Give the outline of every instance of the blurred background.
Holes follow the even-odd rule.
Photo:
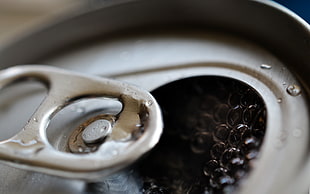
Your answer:
[[[48,24],[51,20],[61,16],[71,11],[78,10],[85,7],[95,7],[97,3],[104,4],[107,0],[39,0],[0,0],[0,45],[6,42],[10,42],[15,36],[25,34],[29,31],[37,26]],[[277,2],[285,6],[290,9],[296,13],[309,23],[310,23],[310,0],[274,0]]]
[[[274,0],[277,2],[283,5],[291,10],[301,17],[309,23],[310,23],[310,0]]]

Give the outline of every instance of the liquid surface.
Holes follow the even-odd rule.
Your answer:
[[[259,149],[262,143],[265,132],[266,122],[266,111],[264,103],[258,94],[251,88],[238,81],[226,78],[216,77],[198,77],[196,78],[190,78],[172,83],[162,87],[153,92],[153,94],[161,106],[163,113],[165,126],[163,135],[158,145],[138,166],[138,171],[143,178],[143,185],[142,192],[146,194],[157,194],[170,193],[177,194],[190,193],[194,194],[205,193],[232,193],[237,190],[241,180],[245,180],[247,175],[253,167],[253,160],[259,156]]]

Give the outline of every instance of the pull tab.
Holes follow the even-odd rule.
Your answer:
[[[131,164],[149,150],[154,147],[159,140],[163,127],[161,113],[158,105],[154,98],[146,91],[132,85],[119,81],[93,76],[87,76],[47,66],[19,66],[0,71],[0,89],[19,80],[24,79],[35,79],[46,84],[49,93],[21,131],[11,138],[0,142],[0,160],[6,164],[20,168],[73,179],[94,180],[106,176]],[[108,115],[97,115],[87,120],[82,126],[73,131],[68,141],[70,152],[62,152],[51,146],[46,135],[46,130],[52,118],[61,110],[77,100],[91,96],[117,98],[122,104],[122,109],[120,113],[114,116]],[[138,137],[133,139],[115,154],[106,154],[112,151],[111,146],[116,146],[115,142],[121,141],[136,131],[136,126],[143,126],[143,133]],[[80,154],[83,145],[87,149],[91,149],[95,144],[97,149],[93,149],[85,154]]]

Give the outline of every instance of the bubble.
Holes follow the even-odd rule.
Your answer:
[[[238,156],[233,156],[231,160],[224,166],[228,169],[229,169],[230,173],[236,172],[238,170],[243,168],[246,162],[244,157],[240,155],[236,155]]]
[[[254,128],[252,131],[252,133],[256,138],[261,139],[263,138],[265,134],[265,130],[258,128]]]
[[[191,115],[187,117],[185,121],[185,128],[190,129],[191,129],[191,131],[195,129],[193,128],[196,128],[198,121],[197,117],[193,115]]]
[[[223,141],[227,140],[228,137],[230,133],[230,131],[229,127],[225,124],[220,124],[222,125],[219,125],[215,128],[214,133],[215,140],[219,141]]]
[[[231,107],[235,107],[239,105],[240,103],[240,95],[237,93],[231,93],[229,97],[228,102]]]
[[[234,126],[234,130],[235,130],[241,133],[241,134],[246,131],[250,129],[249,128],[246,124],[238,124],[235,128]]]
[[[240,132],[234,129],[232,131],[231,129],[228,139],[229,144],[233,147],[237,147],[240,144],[242,137]]]
[[[237,106],[233,108],[234,109],[229,110],[227,118],[227,124],[231,126],[235,126],[235,125],[239,124],[242,119],[242,114],[243,110],[242,110],[241,106]]]
[[[252,105],[258,104],[257,103],[257,94],[252,90],[248,90],[246,94],[242,95],[240,99],[240,104],[245,107]]]
[[[214,110],[213,117],[214,115],[214,120],[218,122],[225,122],[227,115],[227,114],[229,110],[229,106],[225,104],[220,104],[216,106]]]
[[[255,105],[251,105],[249,106],[245,109],[244,109],[242,117],[244,123],[247,124],[251,123],[255,114],[257,111],[257,106]]]
[[[272,69],[272,66],[267,64],[266,64],[261,64],[260,67],[262,69],[269,69],[267,70]]]
[[[278,98],[277,101],[279,103],[283,102],[282,101],[282,98]]]
[[[200,114],[197,120],[197,117],[196,119],[197,121],[196,128],[201,131],[207,131],[205,132],[213,131],[216,125],[212,116],[213,115],[207,114]]]
[[[213,188],[219,188],[219,185],[212,177],[209,181],[210,186]]]
[[[209,176],[211,176],[212,173],[215,169],[220,167],[219,164],[220,163],[216,160],[211,160],[207,162],[204,166],[203,171],[204,175]]]
[[[221,162],[223,166],[227,165],[232,159],[240,157],[240,150],[236,148],[229,148],[227,149],[223,152],[223,153],[221,157]]]
[[[226,145],[224,143],[220,142],[215,144],[214,144],[211,149],[210,152],[211,157],[214,159],[220,159],[220,158],[226,147]]]
[[[252,127],[254,128],[258,128],[262,130],[265,130],[266,124],[266,110],[265,108],[261,108],[257,113],[254,119],[253,120]]]
[[[246,130],[242,132],[241,136],[241,140],[243,141],[248,138],[254,136],[253,134],[253,130],[249,128],[247,129]]]
[[[218,181],[221,186],[226,185],[230,185],[234,183],[235,181],[233,178],[228,175],[227,175],[220,177]]]
[[[286,88],[288,89],[286,90],[288,94],[290,94],[292,96],[297,96],[301,94],[301,88],[299,86],[295,85],[290,85]]]
[[[246,170],[242,169],[238,169],[234,174],[234,178],[237,180],[239,180],[244,177],[247,173]]]
[[[246,151],[248,150],[257,149],[259,147],[260,143],[256,137],[252,136],[251,137],[245,138],[245,139],[242,143],[242,149]]]
[[[153,93],[164,111],[165,132],[157,150],[150,154],[151,158],[143,163],[145,176],[153,177],[157,182],[156,186],[166,188],[169,193],[181,194],[182,193],[203,193],[207,194],[226,193],[233,193],[240,184],[240,179],[245,177],[253,166],[251,165],[252,159],[256,158],[263,138],[265,133],[266,123],[266,111],[264,103],[257,93],[251,88],[236,81],[225,79],[212,77],[200,77],[181,81],[174,85],[163,90]],[[253,139],[258,141],[259,145],[252,141]],[[181,96],[176,99],[175,96]]]
[[[214,142],[213,143],[213,138],[211,133],[209,132],[197,132],[191,139],[191,149],[194,153],[199,154],[201,154],[207,152],[211,147]]]
[[[257,149],[254,149],[246,151],[246,154],[245,155],[246,159],[251,160],[257,157],[258,153],[259,153]]]

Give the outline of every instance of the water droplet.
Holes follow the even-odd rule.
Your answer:
[[[273,67],[270,65],[266,64],[262,64],[261,63],[260,68],[265,69],[271,69]]]
[[[33,121],[38,122],[37,117],[36,119],[34,116]]]
[[[292,96],[297,96],[301,94],[301,88],[299,86],[295,85],[289,85],[287,88],[288,95],[289,94]]]
[[[85,108],[83,107],[78,107],[76,110],[76,112],[80,113],[84,113],[85,112]]]
[[[128,60],[130,57],[130,53],[126,51],[124,51],[120,53],[120,58],[126,60]]]
[[[278,98],[277,101],[279,103],[283,102],[282,101],[282,98]]]
[[[280,132],[278,136],[275,140],[274,143],[275,147],[279,149],[283,147],[284,146],[287,139],[287,135],[288,135],[287,131],[283,130],[281,131]]]
[[[294,137],[298,137],[297,138],[301,136],[302,134],[302,130],[300,129],[294,129],[292,133]]]
[[[148,102],[147,100],[145,104],[147,105],[145,106],[150,106],[154,103],[153,102],[152,100],[148,100]]]
[[[78,151],[82,153],[84,151],[82,147],[80,147],[79,146]]]
[[[114,149],[114,151],[113,149],[111,153],[113,153],[111,154],[115,156],[119,154],[119,151]]]
[[[243,124],[238,124],[235,128],[234,126],[234,130],[236,130],[242,134],[243,132],[248,130],[249,128],[247,125]]]

